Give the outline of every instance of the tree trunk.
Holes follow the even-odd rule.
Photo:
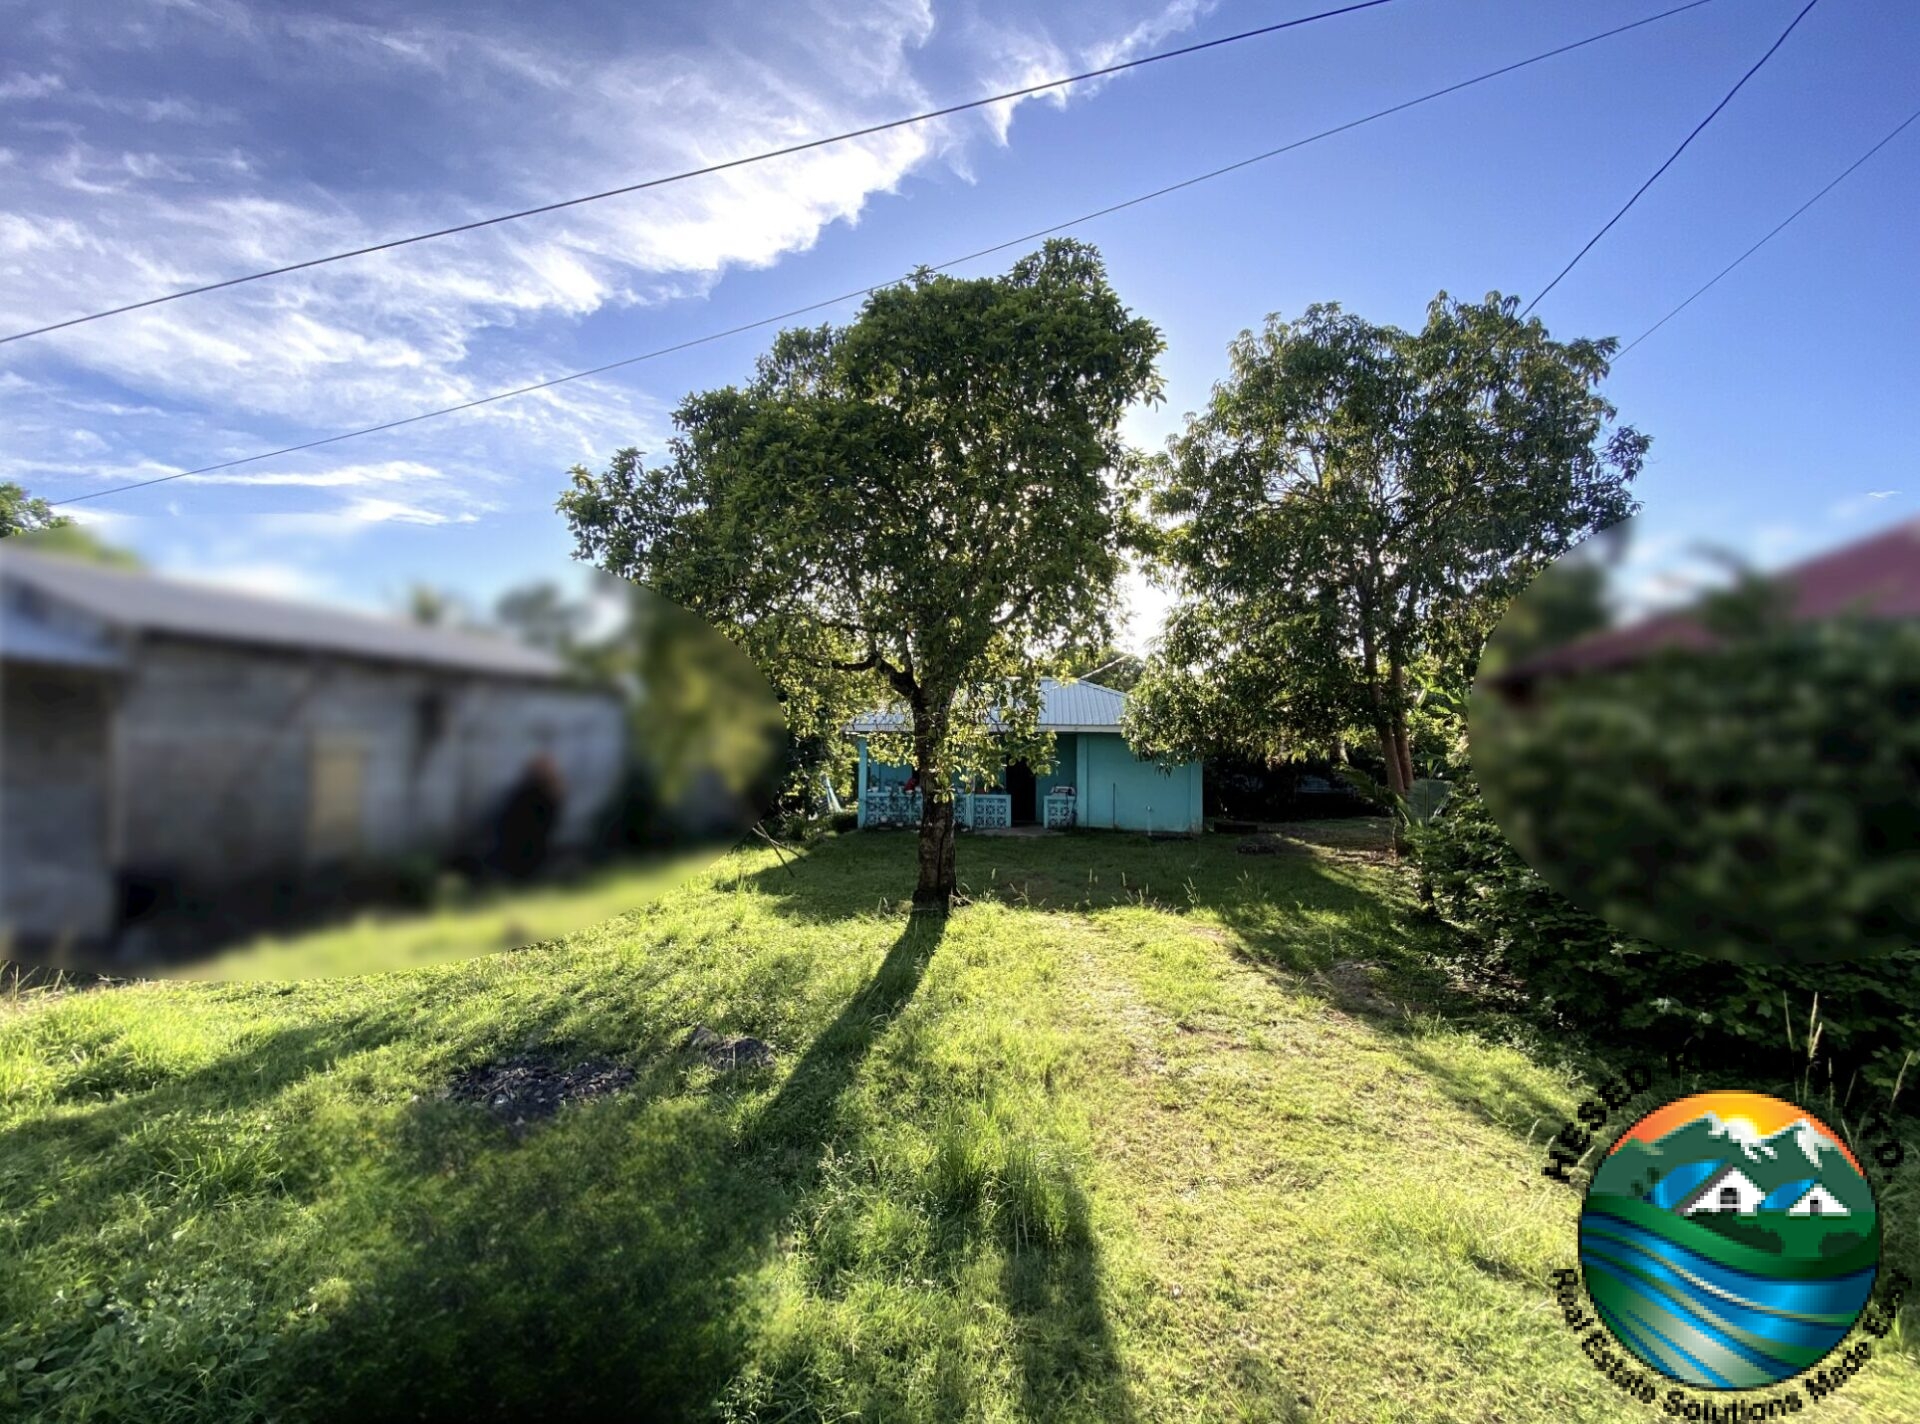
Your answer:
[[[912,900],[914,909],[944,913],[950,908],[957,891],[954,802],[950,790],[946,795],[923,794],[923,814],[919,832],[917,880]]]
[[[1395,659],[1391,662],[1392,730],[1403,795],[1410,791],[1414,776],[1411,754],[1411,741],[1406,712],[1406,690],[1404,670]]]
[[[914,706],[915,767],[924,803],[917,849],[917,879],[912,899],[913,909],[945,913],[951,906],[957,892],[956,834],[952,779],[940,762],[939,752],[946,730],[944,713],[935,714],[922,702]]]
[[[1411,778],[1407,768],[1409,764],[1403,755],[1404,745],[1391,720],[1383,720],[1376,725],[1376,732],[1382,757],[1385,764],[1389,790],[1400,796],[1406,796],[1410,790]]]

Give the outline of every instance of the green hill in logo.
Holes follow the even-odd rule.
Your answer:
[[[1870,1296],[1880,1253],[1879,1221],[1871,1189],[1851,1157],[1822,1123],[1775,1099],[1722,1093],[1700,1096],[1702,1112],[1687,1113],[1692,1098],[1673,1104],[1630,1128],[1596,1170],[1580,1221],[1582,1267],[1597,1313],[1620,1342],[1653,1368],[1686,1383],[1715,1390],[1769,1386],[1812,1367],[1841,1343]],[[1763,1135],[1754,1122],[1779,1123]]]

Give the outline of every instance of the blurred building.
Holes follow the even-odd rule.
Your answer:
[[[1850,616],[1890,619],[1920,619],[1920,520],[1913,520],[1831,550],[1767,576],[1766,583],[1780,593],[1782,614],[1800,623]],[[1526,702],[1541,683],[1587,673],[1605,672],[1639,663],[1656,653],[1673,649],[1705,652],[1719,641],[1695,610],[1684,607],[1589,635],[1526,657],[1489,678],[1490,685],[1510,701]]]
[[[626,713],[618,695],[572,682],[559,658],[505,639],[250,595],[10,548],[0,550],[0,931],[20,947],[43,939],[93,941],[110,936],[154,894],[185,886],[202,895],[296,900],[304,887],[405,858],[442,860],[482,852],[501,809],[534,769],[563,789],[549,844],[558,849],[586,844],[625,767]]]

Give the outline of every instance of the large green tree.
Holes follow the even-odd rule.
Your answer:
[[[1091,246],[1054,240],[998,278],[961,279],[924,273],[873,294],[850,326],[782,331],[747,384],[692,395],[678,408],[667,458],[649,467],[636,450],[621,451],[601,475],[577,467],[561,504],[583,556],[648,586],[735,636],[788,697],[815,682],[828,690],[813,713],[843,714],[853,693],[899,711],[899,746],[926,786],[914,904],[945,909],[955,895],[954,779],[985,773],[1003,751],[1046,753],[1036,731],[1039,674],[1065,648],[1107,638],[1128,513],[1112,478],[1126,457],[1118,426],[1129,405],[1159,395],[1160,332],[1121,304]]]
[[[1226,753],[1275,757],[1328,747],[1354,729],[1376,738],[1391,790],[1404,794],[1415,778],[1409,715],[1427,685],[1456,692],[1505,601],[1549,561],[1588,534],[1633,512],[1628,490],[1649,445],[1598,391],[1616,344],[1610,340],[1553,341],[1538,320],[1521,320],[1511,297],[1463,303],[1439,294],[1419,332],[1371,323],[1334,305],[1314,305],[1295,322],[1273,317],[1232,344],[1230,375],[1148,470],[1146,488],[1177,592],[1158,654],[1136,691],[1130,721],[1136,745],[1166,757]]]

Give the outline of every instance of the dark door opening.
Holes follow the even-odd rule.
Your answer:
[[[1035,773],[1025,760],[1008,764],[1006,775],[1006,785],[1011,801],[1011,818],[1014,826],[1038,824],[1037,785]]]

